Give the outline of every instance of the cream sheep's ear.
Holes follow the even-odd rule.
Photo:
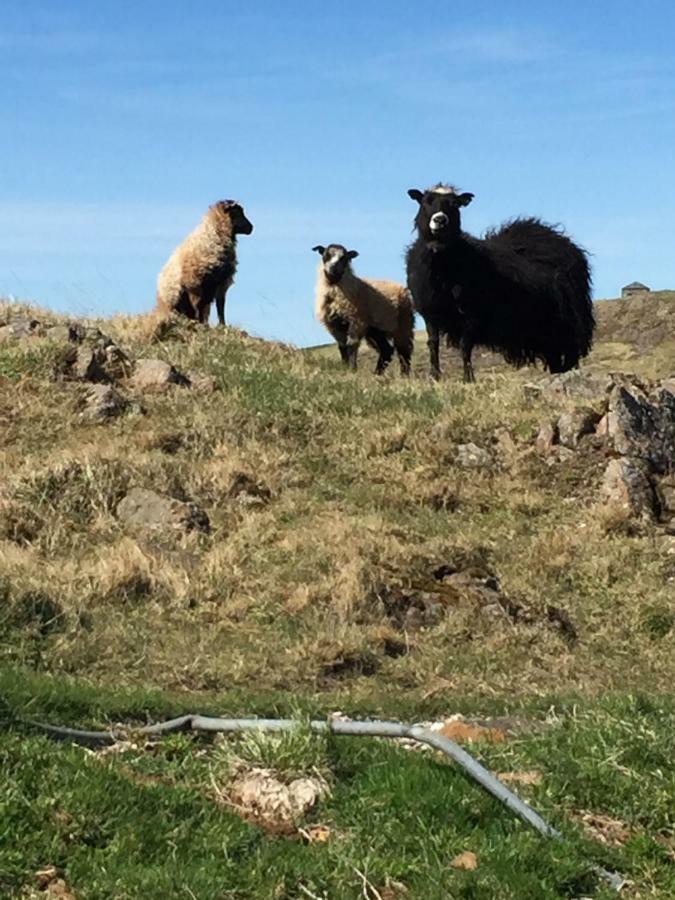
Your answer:
[[[423,192],[417,189],[409,189],[407,193],[410,198],[420,203],[422,202],[424,196]]]
[[[473,199],[475,195],[473,193],[467,192],[461,194],[457,196],[457,202],[459,206],[467,206]]]
[[[325,251],[325,247],[321,245],[317,245],[312,248],[312,252],[317,252],[323,255]]]
[[[359,255],[358,251],[354,250],[352,250],[347,252],[347,258],[351,260],[354,259],[359,256]]]

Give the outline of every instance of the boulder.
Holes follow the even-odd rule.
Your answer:
[[[593,434],[600,417],[596,411],[589,407],[578,407],[573,410],[562,413],[558,419],[557,428],[560,444],[571,449],[576,449],[582,437]]]
[[[643,460],[649,464],[656,473],[664,474],[675,469],[675,396],[670,381],[665,381],[649,396],[641,386],[629,383],[617,384],[610,394],[606,426],[606,434],[618,454]]]
[[[123,522],[131,526],[157,531],[170,532],[179,531],[183,532],[198,531],[208,533],[211,527],[206,512],[193,503],[180,501],[144,488],[137,487],[132,489],[120,502],[117,507],[117,516]]]
[[[31,317],[17,317],[0,327],[0,342],[4,342],[11,339],[21,340],[38,336],[42,334],[41,326],[39,321]]]
[[[92,384],[87,390],[84,397],[84,408],[82,415],[83,421],[96,422],[104,422],[123,413],[127,406],[127,401],[113,386],[105,384]]]
[[[648,466],[643,460],[627,457],[611,459],[604,473],[601,491],[607,505],[617,512],[622,513],[628,518],[633,517],[651,520],[655,520],[657,509],[657,502],[654,489],[650,480]]]
[[[557,424],[547,421],[542,424],[535,440],[535,447],[538,453],[544,456],[548,456],[553,452],[554,448],[558,443],[559,439]]]
[[[146,392],[165,392],[173,385],[189,385],[189,380],[172,365],[160,359],[141,358],[137,360],[131,381],[134,388]]]
[[[657,479],[656,480],[656,490],[663,518],[667,520],[675,517],[675,472]]]

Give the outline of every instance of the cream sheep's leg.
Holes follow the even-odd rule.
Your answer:
[[[221,284],[216,291],[215,298],[216,308],[219,325],[224,326],[226,325],[225,316],[225,307],[227,291],[227,285]]]

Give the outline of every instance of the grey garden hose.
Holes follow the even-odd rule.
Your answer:
[[[472,778],[513,812],[544,836],[562,840],[562,834],[546,822],[538,813],[511,791],[495,776],[454,741],[423,726],[381,721],[359,721],[332,719],[325,721],[315,720],[308,723],[311,730],[318,733],[329,732],[338,735],[344,735],[412,739],[442,752],[454,761]],[[292,730],[298,727],[298,721],[289,719],[222,718],[190,714],[152,725],[129,729],[134,734],[152,736],[181,731],[193,731],[227,733],[251,731],[279,732]],[[26,720],[22,723],[48,735],[55,740],[71,741],[83,746],[96,747],[113,745],[118,740],[112,731],[85,731]],[[596,865],[593,870],[609,883],[615,890],[620,891],[624,884],[623,879],[616,874]]]

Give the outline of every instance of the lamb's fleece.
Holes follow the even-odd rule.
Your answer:
[[[404,338],[411,329],[412,307],[410,295],[406,288],[394,282],[386,280],[358,278],[348,269],[337,284],[331,284],[326,277],[322,262],[318,271],[316,297],[316,317],[330,331],[331,319],[342,318],[349,321],[354,338],[364,338],[369,327],[374,327],[395,338]]]

